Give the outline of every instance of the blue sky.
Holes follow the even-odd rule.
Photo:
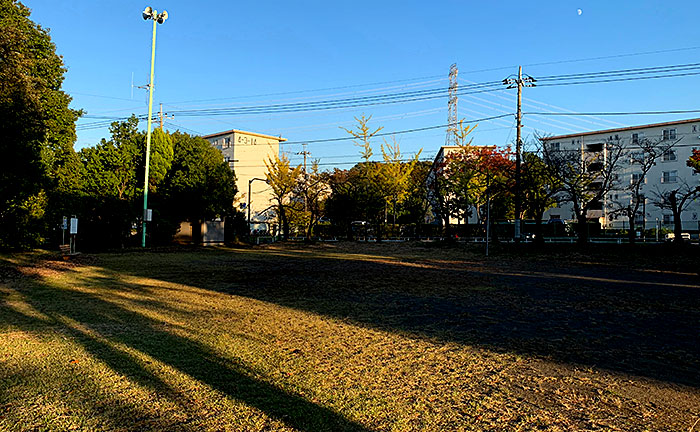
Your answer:
[[[533,77],[697,62],[700,57],[700,13],[695,2],[609,1],[472,2],[460,1],[246,2],[228,1],[197,2],[181,0],[157,1],[24,0],[36,22],[51,29],[51,35],[68,68],[64,88],[73,98],[73,107],[85,109],[89,115],[120,117],[148,112],[146,91],[131,88],[132,72],[136,86],[148,83],[151,26],[139,16],[146,5],[169,11],[169,21],[158,27],[155,104],[164,103],[164,111],[312,101],[446,87],[449,64],[458,63],[460,84],[500,80],[517,71],[519,63]],[[339,126],[352,127],[354,115],[373,115],[372,123],[388,132],[446,124],[447,98],[425,101],[313,112],[238,116],[174,117],[166,127],[205,134],[234,128],[284,136],[293,142],[344,136]],[[524,89],[524,111],[624,111],[696,109],[700,75],[654,80]],[[669,115],[594,118],[586,117],[524,117],[524,134],[540,133],[557,134],[694,117],[693,113]],[[515,111],[515,90],[459,97],[459,116],[468,120]],[[359,159],[359,149],[347,141],[311,144],[307,148],[325,167],[347,167]],[[474,134],[475,145],[504,145],[514,140],[513,117],[480,123]],[[405,154],[423,149],[422,157],[431,158],[445,141],[444,129],[396,136]],[[75,149],[93,145],[108,134],[107,128],[79,131]],[[297,161],[300,144],[283,146]],[[85,117],[79,125],[97,121]],[[664,50],[655,54],[627,55]]]

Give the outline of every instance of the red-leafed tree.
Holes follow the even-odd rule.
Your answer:
[[[486,226],[489,200],[491,218],[505,218],[512,214],[512,198],[514,163],[510,157],[511,153],[509,148],[501,149],[494,146],[481,146],[465,145],[460,146],[459,150],[451,153],[445,157],[445,176],[448,180],[448,189],[453,199],[452,216],[467,218],[474,209],[482,226]]]
[[[700,173],[700,149],[692,149],[692,154],[687,161],[687,165],[695,170],[695,172]]]

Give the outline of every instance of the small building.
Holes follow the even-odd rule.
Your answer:
[[[265,163],[269,158],[279,154],[280,143],[286,141],[285,138],[233,129],[203,136],[216,148],[222,152],[225,160],[236,175],[236,184],[238,191],[236,204],[242,210],[246,212],[246,218],[250,214],[251,229],[268,230],[271,217],[270,207],[273,196],[271,189],[265,182],[267,169]],[[250,209],[247,208],[250,202]]]

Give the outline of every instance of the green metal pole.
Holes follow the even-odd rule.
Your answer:
[[[152,51],[151,56],[150,82],[149,87],[149,102],[147,128],[146,150],[145,167],[143,205],[142,241],[142,247],[146,247],[146,216],[148,205],[149,168],[150,162],[151,126],[152,128],[152,106],[153,100],[155,51],[156,43],[156,27],[157,23],[155,19],[153,19]]]

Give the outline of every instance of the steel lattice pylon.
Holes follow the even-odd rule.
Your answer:
[[[455,132],[457,131],[458,115],[457,103],[458,99],[457,93],[458,87],[457,74],[458,76],[458,69],[456,63],[450,66],[449,77],[449,86],[448,90],[449,94],[448,101],[448,124],[445,143],[446,146],[452,145],[456,145],[456,141]]]

